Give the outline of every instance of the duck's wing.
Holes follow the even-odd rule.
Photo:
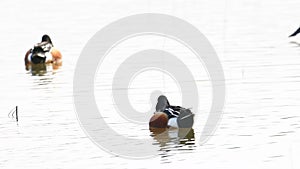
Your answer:
[[[177,121],[179,128],[191,128],[193,126],[194,120],[194,114],[188,109],[182,109],[180,112],[180,114],[178,118],[177,117]]]
[[[190,109],[188,109],[182,108],[180,111],[180,116],[181,118],[185,116],[192,115],[193,114]]]
[[[300,34],[300,26],[294,33],[289,36],[289,37],[296,36],[299,32]]]
[[[176,106],[170,105],[169,107],[173,109],[174,111],[178,111],[179,113],[182,109],[186,109],[180,106]]]

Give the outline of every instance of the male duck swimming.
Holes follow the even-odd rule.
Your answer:
[[[30,49],[26,52],[25,57],[24,59],[26,68],[31,65],[34,64],[45,64],[52,63],[57,65],[61,64],[62,55],[60,51],[58,49],[54,48],[51,38],[47,35],[46,34],[42,36],[42,39],[40,43],[35,44],[33,48]]]
[[[194,120],[194,114],[188,109],[178,106],[174,106],[170,105],[168,100],[166,96],[162,95],[158,97],[158,101],[156,107],[156,111],[150,120],[149,125],[150,128],[166,128],[170,127],[177,128],[190,128],[193,126]]]

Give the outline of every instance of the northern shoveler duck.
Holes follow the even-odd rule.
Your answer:
[[[162,95],[158,97],[158,101],[156,107],[156,111],[150,120],[149,125],[150,128],[166,128],[170,127],[177,128],[190,128],[193,126],[194,120],[194,114],[188,109],[178,106],[174,106],[170,105],[168,100],[166,96]]]
[[[289,36],[289,37],[296,36],[299,32],[300,34],[300,26],[294,33]]]
[[[26,68],[27,70],[29,66],[33,64],[47,64],[52,63],[52,64],[57,66],[61,65],[62,61],[62,55],[60,51],[54,47],[51,38],[47,35],[46,34],[42,36],[42,39],[40,43],[35,44],[33,48],[29,49],[26,53],[24,59]]]

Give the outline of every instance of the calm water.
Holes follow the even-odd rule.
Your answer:
[[[20,0],[5,0],[0,2],[1,25],[0,30],[0,41],[2,54],[0,58],[1,99],[0,110],[0,168],[130,168],[181,168],[185,167],[194,168],[300,168],[300,163],[296,159],[300,153],[300,106],[298,102],[300,98],[300,36],[289,40],[287,36],[299,27],[300,5],[299,0],[273,1],[227,0],[223,2],[215,1],[193,0],[187,1],[131,0],[119,2],[101,1],[74,1],[24,2]],[[193,132],[185,139],[179,139],[177,130],[173,130],[161,137],[152,136],[146,123],[141,128],[129,127],[127,122],[107,118],[107,122],[121,134],[133,133],[140,137],[153,138],[153,146],[159,147],[158,156],[154,158],[139,160],[124,159],[108,153],[97,147],[83,132],[77,119],[73,103],[73,76],[77,59],[86,42],[102,27],[122,17],[145,12],[163,13],[173,15],[186,20],[197,27],[210,40],[218,54],[224,70],[226,81],[226,104],[221,121],[213,137],[205,144],[200,146],[198,141],[210,106],[210,87],[207,75],[200,73],[196,75],[196,82],[201,93],[200,106]],[[58,71],[48,67],[46,71],[38,76],[25,69],[23,61],[24,54],[34,43],[38,42],[44,33],[48,33],[52,38],[54,44],[63,54],[63,65]],[[156,88],[164,90],[175,104],[181,104],[176,86],[157,80],[150,83],[142,83],[147,77],[147,73],[133,84],[146,90],[133,89],[129,93],[132,103],[137,110],[149,110],[149,93]],[[163,38],[148,37],[148,44],[140,39],[133,39],[117,49],[111,56],[124,56],[132,51],[150,46],[180,52],[180,48],[175,48],[173,42]],[[107,94],[107,84],[113,75],[110,70],[103,70],[95,79],[95,95]],[[17,105],[19,106],[19,123],[8,117],[8,112]],[[184,63],[192,69],[201,67],[201,63],[196,64],[187,58]],[[102,97],[95,98],[99,104],[106,104],[107,99]]]

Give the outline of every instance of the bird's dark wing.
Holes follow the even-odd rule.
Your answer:
[[[299,32],[300,34],[300,26],[294,33],[289,36],[289,37],[296,36]]]

